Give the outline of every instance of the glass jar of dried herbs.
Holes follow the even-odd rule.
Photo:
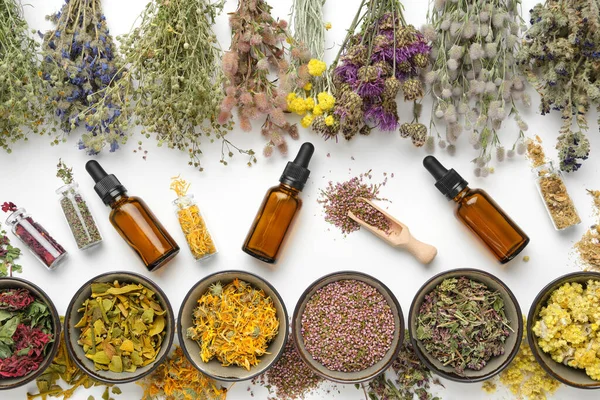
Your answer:
[[[95,221],[86,202],[80,192],[78,183],[74,182],[60,187],[55,191],[59,196],[60,205],[70,229],[79,249],[82,250],[101,244],[102,238]]]
[[[549,215],[556,230],[563,230],[578,225],[581,221],[573,201],[568,192],[560,170],[555,168],[554,164],[550,161],[539,166],[533,169],[536,177],[536,185],[538,189]]]

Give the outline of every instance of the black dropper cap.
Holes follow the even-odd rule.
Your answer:
[[[113,174],[108,175],[98,162],[94,160],[91,160],[87,162],[85,167],[87,171],[94,180],[96,184],[94,188],[96,192],[105,204],[110,204],[114,199],[120,195],[126,194],[127,190]]]
[[[441,193],[445,195],[449,200],[453,199],[463,190],[468,186],[468,182],[461,177],[454,169],[447,170],[434,156],[428,156],[423,159],[423,164],[425,167],[436,180],[436,184],[435,185]]]
[[[308,179],[310,172],[307,167],[314,152],[314,147],[310,142],[305,142],[301,147],[296,157],[293,162],[288,162],[286,167],[280,179],[281,183],[288,185],[299,190],[303,189]]]

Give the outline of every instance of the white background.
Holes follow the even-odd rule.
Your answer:
[[[462,267],[478,268],[495,274],[513,288],[525,315],[535,295],[550,281],[577,268],[569,250],[593,221],[590,198],[585,193],[586,188],[600,189],[600,183],[595,180],[600,165],[598,127],[592,113],[590,131],[592,157],[578,173],[567,176],[567,183],[584,223],[569,232],[555,232],[539,197],[525,158],[503,163],[487,180],[473,177],[471,160],[477,155],[463,136],[457,156],[451,157],[438,149],[436,153],[447,167],[454,167],[475,187],[484,188],[532,238],[531,243],[524,253],[532,258],[528,264],[519,258],[506,266],[500,266],[453,216],[453,206],[435,189],[433,180],[420,164],[425,153],[397,134],[375,132],[369,137],[357,137],[350,142],[324,141],[312,132],[302,130],[300,142],[290,142],[290,158],[294,155],[302,141],[311,140],[317,148],[311,166],[311,178],[303,193],[304,205],[280,262],[274,266],[262,264],[239,250],[266,190],[276,183],[288,159],[277,154],[270,159],[260,158],[257,165],[248,168],[244,157],[236,156],[227,168],[219,164],[220,147],[216,144],[203,147],[205,172],[201,173],[187,166],[187,155],[172,150],[156,148],[151,140],[144,146],[150,151],[147,162],[134,152],[139,135],[118,152],[103,154],[97,158],[109,173],[115,173],[131,194],[144,199],[183,248],[177,258],[159,272],[150,274],[114,230],[107,219],[109,211],[93,191],[93,183],[83,168],[88,157],[76,148],[77,135],[73,133],[69,143],[52,148],[47,137],[34,137],[29,143],[16,145],[12,155],[0,154],[0,201],[12,201],[28,210],[70,253],[68,261],[54,271],[48,271],[26,251],[21,258],[24,269],[23,277],[41,286],[54,301],[60,314],[64,314],[71,297],[84,282],[101,273],[118,270],[146,273],[166,291],[176,312],[189,288],[206,275],[220,270],[240,269],[256,273],[268,280],[280,291],[291,314],[302,291],[321,275],[340,270],[359,270],[373,275],[386,283],[397,296],[406,316],[413,297],[425,280],[442,271]],[[330,180],[344,180],[369,169],[373,169],[373,181],[381,181],[384,172],[396,174],[380,194],[392,200],[389,210],[409,226],[415,236],[438,247],[439,255],[433,264],[424,268],[407,254],[387,246],[365,231],[359,231],[345,238],[324,221],[317,200],[319,191]],[[87,251],[78,251],[60,209],[54,192],[61,184],[55,176],[55,166],[59,157],[74,167],[75,175],[99,224],[104,240],[101,247]],[[181,233],[171,205],[175,195],[168,189],[171,177],[180,174],[192,182],[191,192],[197,197],[219,249],[218,256],[204,263],[194,263]],[[358,6],[359,0],[329,0],[325,7],[326,20],[334,23],[327,35],[328,61],[333,59]],[[103,0],[104,10],[113,35],[128,33],[147,0]],[[555,156],[553,148],[560,124],[559,114],[542,117],[537,113],[538,97],[532,92],[533,104],[531,110],[524,113],[532,134],[540,134],[545,140],[548,152]],[[62,0],[30,0],[24,12],[31,27],[43,31],[51,27],[43,17],[61,8]],[[470,385],[444,382],[446,389],[439,393],[445,399],[471,399],[492,398],[482,392],[480,383]],[[232,132],[230,139],[241,147],[254,148],[260,155],[263,144],[258,125],[252,133]],[[425,22],[427,1],[405,1],[407,22],[420,26]],[[364,394],[353,387],[338,386],[331,394],[319,393],[310,398],[362,399]],[[597,399],[599,394],[562,387],[554,399]],[[222,46],[227,49],[231,38],[224,13],[219,17],[216,29]],[[228,397],[233,400],[250,398],[249,383],[235,384]],[[287,18],[292,0],[272,1],[274,16]],[[501,132],[506,147],[511,146],[518,132],[512,120]],[[124,386],[124,399],[140,398],[141,391],[135,384]],[[24,399],[26,388],[0,394],[2,399]],[[89,394],[100,395],[100,390],[76,392],[75,399],[86,399]],[[252,387],[256,399],[265,399],[267,390]],[[431,102],[425,101],[423,120],[428,122]],[[401,105],[401,114],[405,121],[410,114],[410,106]],[[235,11],[237,1],[228,0],[225,12]],[[524,0],[525,19],[535,1]],[[510,394],[501,391],[493,398],[510,399]]]

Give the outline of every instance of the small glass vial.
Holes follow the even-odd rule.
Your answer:
[[[204,260],[216,254],[217,250],[206,224],[194,199],[194,195],[187,195],[176,198],[173,202],[180,226],[184,234],[192,255],[196,261]]]
[[[55,191],[59,196],[59,202],[66,219],[77,245],[80,250],[88,249],[101,243],[102,237],[95,221],[85,200],[79,191],[79,186],[76,182],[62,186]]]
[[[573,201],[568,192],[560,169],[555,168],[552,162],[548,162],[533,169],[536,181],[536,185],[549,215],[556,230],[563,230],[578,225],[581,221]]]
[[[12,233],[16,236],[26,245],[33,255],[49,269],[53,270],[66,258],[67,254],[66,250],[55,240],[50,235],[41,225],[34,221],[24,208],[19,208],[9,215],[6,221],[7,224],[12,227]]]

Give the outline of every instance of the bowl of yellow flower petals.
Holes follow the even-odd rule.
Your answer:
[[[528,340],[534,356],[543,368],[552,376],[566,385],[584,389],[600,389],[600,272],[577,272],[562,276],[549,284],[540,292],[534,301],[530,310],[527,323]]]
[[[203,373],[215,379],[233,382],[247,380],[263,373],[278,360],[283,352],[288,336],[289,325],[287,311],[280,295],[268,282],[256,275],[242,271],[223,271],[208,276],[197,283],[187,294],[180,309],[177,325],[179,341],[186,356],[195,367]]]

